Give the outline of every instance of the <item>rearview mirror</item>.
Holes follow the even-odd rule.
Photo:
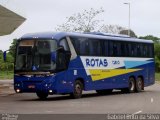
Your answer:
[[[51,53],[51,60],[54,62],[56,62],[56,51],[55,51]]]
[[[4,51],[3,54],[3,59],[5,63],[6,61],[6,57],[7,51]]]
[[[54,62],[56,62],[57,55],[57,51],[59,53],[60,52],[64,52],[65,51],[63,46],[59,46],[56,50],[51,53],[51,60]]]
[[[55,51],[60,51],[61,52],[65,51],[63,46],[59,46],[57,50]]]

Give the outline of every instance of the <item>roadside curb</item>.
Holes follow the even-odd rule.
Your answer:
[[[10,88],[8,89],[2,89],[4,90],[0,89],[0,96],[5,97],[5,96],[14,95],[15,94],[15,90],[14,92],[13,87],[12,89]]]
[[[11,95],[14,95],[15,93],[13,86],[13,82],[0,81],[0,96],[3,97]]]
[[[156,81],[155,83],[160,84],[160,81]]]
[[[3,94],[0,93],[0,97],[6,97],[12,95],[16,94],[15,93]]]

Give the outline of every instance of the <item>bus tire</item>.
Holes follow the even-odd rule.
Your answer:
[[[141,77],[138,77],[136,81],[136,92],[141,92],[143,89],[143,81]]]
[[[47,99],[48,95],[48,93],[42,92],[36,92],[37,95],[39,99],[43,100]]]
[[[73,93],[70,94],[72,98],[77,99],[82,97],[83,85],[83,84],[80,80],[76,80],[74,85],[74,89]]]
[[[96,90],[97,93],[101,95],[110,94],[112,93],[113,89],[107,89],[105,90]]]
[[[135,92],[136,88],[136,85],[134,77],[130,77],[129,80],[128,84],[129,82],[128,87],[129,88],[125,88],[121,89],[122,92],[127,93],[131,93]]]

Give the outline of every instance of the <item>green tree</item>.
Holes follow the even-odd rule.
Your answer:
[[[0,49],[0,54],[3,53],[2,49],[1,51]]]
[[[121,30],[119,33],[119,34],[128,35],[128,30],[126,28],[125,30]],[[137,36],[132,29],[131,31],[130,29],[130,37],[134,37],[137,38]]]
[[[15,58],[15,53],[16,47],[17,39],[13,39],[13,43],[12,41],[10,48],[9,46],[9,53],[13,56],[11,57]]]
[[[148,35],[146,36],[140,36],[139,39],[141,39],[152,40],[156,43],[159,43],[160,38],[156,37],[152,35]]]
[[[4,62],[3,57],[3,52],[4,51],[0,50],[0,71],[13,71],[14,65],[15,51],[16,47],[16,43],[17,39],[14,39],[13,42],[12,42],[10,47],[6,55],[6,62]]]
[[[160,72],[160,41],[159,43],[160,38],[156,37],[152,35],[146,35],[148,36],[143,36],[139,37],[140,39],[153,40],[154,42],[154,48],[155,58],[156,72]]]
[[[8,52],[6,58],[7,56],[6,62],[4,62],[3,57],[3,53],[0,49],[0,71],[7,71],[5,70],[13,71],[14,66],[13,61],[14,63],[14,59],[12,55]]]

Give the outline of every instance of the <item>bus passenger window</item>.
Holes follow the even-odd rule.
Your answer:
[[[113,42],[111,41],[109,41],[109,56],[113,56]]]
[[[80,56],[80,40],[77,38],[71,38],[71,41],[78,56],[79,54]]]
[[[148,57],[151,57],[149,58],[153,57],[153,53],[154,55],[153,50],[153,45],[149,44],[148,47],[147,51],[148,55]]]
[[[100,45],[100,40],[90,40],[89,45],[90,51],[90,55],[93,56],[101,56],[101,45],[100,47],[101,43]]]
[[[102,48],[101,46],[102,50],[102,55],[104,56],[108,56],[109,52],[108,54],[108,41],[102,41],[101,44]]]
[[[89,43],[88,39],[84,38],[80,38],[82,39],[79,39],[80,43],[80,55],[85,55],[83,56],[88,55],[89,55]]]

